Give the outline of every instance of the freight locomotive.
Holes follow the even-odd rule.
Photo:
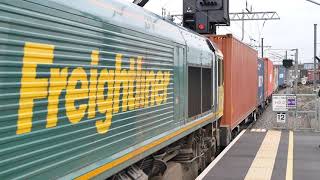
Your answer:
[[[169,178],[193,179],[214,159],[219,147],[227,145],[244,123],[255,120],[262,111],[273,90],[264,79],[271,79],[271,65],[264,63],[258,66],[257,52],[231,36],[203,36],[164,20],[160,17],[126,1],[110,0],[5,0],[0,2],[0,108],[0,179],[103,179],[107,178],[126,179]]]

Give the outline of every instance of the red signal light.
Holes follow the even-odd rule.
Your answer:
[[[200,30],[204,30],[205,29],[205,25],[203,24],[198,24],[198,29]]]

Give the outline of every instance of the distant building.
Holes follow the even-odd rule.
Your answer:
[[[314,68],[314,64],[312,63],[304,63],[304,69],[309,70],[313,69]]]

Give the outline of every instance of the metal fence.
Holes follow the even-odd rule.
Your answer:
[[[293,125],[293,129],[296,130],[310,130],[315,131],[319,130],[319,117],[318,119],[319,113],[319,102],[317,96],[314,94],[297,94],[297,106],[296,110],[292,111],[294,112]]]
[[[278,112],[273,112],[275,113],[275,117],[274,128],[279,129],[288,129],[296,131],[315,131],[320,132],[319,103],[320,102],[318,96],[315,94],[284,94],[282,95],[292,96],[296,96],[296,108],[292,109],[288,109],[288,110],[289,111],[280,113]],[[285,120],[281,121],[280,121],[278,116],[283,116]]]

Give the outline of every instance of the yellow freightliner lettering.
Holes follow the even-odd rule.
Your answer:
[[[97,85],[97,78],[98,70],[93,68],[91,69],[90,70],[90,77],[89,94],[89,101],[88,114],[88,118],[94,118],[96,115],[96,103]],[[91,56],[91,65],[93,66],[97,66],[99,62],[99,51],[95,50],[93,50]]]
[[[146,70],[144,73],[144,77],[143,81],[144,81],[143,85],[144,89],[144,99],[143,101],[144,107],[149,107],[149,95],[150,97],[149,92],[149,87],[150,87],[148,83],[147,85],[147,79],[148,73]]]
[[[24,53],[23,62],[21,83],[20,96],[19,109],[18,111],[17,134],[21,134],[31,132],[32,126],[34,100],[39,99],[46,98],[48,94],[47,86],[48,86],[48,78],[36,78],[36,72],[38,65],[43,64],[52,64],[54,55],[53,50],[54,52],[54,46],[52,45],[33,43],[26,43],[24,49]]]
[[[111,125],[113,104],[114,90],[114,70],[109,70],[105,69],[100,72],[100,74],[98,88],[98,108],[100,113],[105,114],[105,120],[100,120],[96,121],[96,126],[98,133],[106,133],[109,129]],[[107,97],[105,97],[104,92],[105,83],[107,83]]]
[[[121,70],[122,56],[121,54],[117,54],[116,59],[116,65],[115,69],[116,69],[115,83],[114,100],[114,106],[118,108],[116,108],[114,109],[114,113],[120,112],[119,111],[119,104],[121,101],[121,108],[124,113],[127,109],[128,99],[128,85],[129,81],[128,72],[126,69]],[[119,99],[121,94],[120,91],[122,88],[122,100]]]
[[[164,72],[164,78],[163,93],[163,99],[165,104],[167,101],[167,93],[168,89],[167,87],[169,86],[170,80],[170,72]]]
[[[155,102],[154,101],[154,91],[153,87],[154,89],[155,80],[155,76],[154,71],[149,71],[148,76],[146,78],[146,88],[149,92],[148,93],[150,96],[150,106],[154,106]]]
[[[157,80],[156,79],[155,92],[155,100],[157,105],[161,104],[163,100],[163,93],[160,92],[163,91],[163,75],[162,71],[158,71],[157,74],[156,78]]]
[[[99,51],[95,50],[93,50],[91,54],[91,65],[93,65],[97,66],[99,62]]]
[[[34,100],[47,98],[48,102],[47,109],[47,119],[46,128],[52,128],[57,126],[59,119],[59,110],[65,108],[65,115],[73,125],[84,119],[92,119],[96,118],[97,113],[104,115],[95,122],[97,132],[102,134],[108,132],[110,128],[114,114],[151,106],[159,105],[167,101],[167,94],[171,76],[170,72],[162,71],[143,70],[142,66],[143,60],[143,56],[133,57],[129,57],[129,69],[122,68],[123,58],[123,54],[116,54],[115,59],[115,69],[110,69],[106,68],[98,69],[99,59],[100,58],[99,51],[95,50],[91,51],[91,67],[87,69],[83,67],[63,67],[59,68],[53,67],[48,69],[50,74],[49,78],[37,78],[37,67],[44,64],[46,68],[53,64],[54,52],[54,45],[31,43],[26,43],[24,49],[24,53],[20,94],[20,106],[18,111],[17,134],[22,134],[31,132],[34,106]],[[63,91],[65,94],[64,101],[59,102]]]
[[[136,96],[133,90],[134,90],[134,81],[136,78],[136,72],[134,66],[135,68],[135,60],[134,58],[130,58],[130,69],[128,73],[129,75],[129,84],[128,105],[128,109],[130,110],[134,110],[135,108],[135,98]]]
[[[135,104],[134,102],[135,106],[134,109],[136,109],[140,108],[141,91],[141,74],[142,58],[140,57],[138,57],[137,62],[137,76],[136,74],[137,78],[136,85],[136,89]]]
[[[46,127],[49,128],[57,126],[58,118],[58,114],[59,106],[58,108],[59,101],[59,97],[62,91],[62,90],[66,89],[67,83],[68,68],[58,69],[60,68],[52,68],[50,71],[51,76],[50,79],[49,95],[48,100],[48,106],[47,123]]]
[[[148,93],[150,93],[149,89],[150,87],[150,83],[149,85],[147,81],[148,77],[148,73],[149,74],[146,70],[145,75],[145,77],[144,82],[145,80],[144,85],[144,107],[149,107],[149,100],[150,94]]]
[[[117,54],[116,56],[115,73],[115,82],[114,89],[113,106],[113,113],[118,113],[119,111],[119,105],[120,87],[122,79],[121,72],[121,66],[122,56],[121,54]]]
[[[68,80],[68,84],[66,92],[66,113],[70,122],[74,124],[79,122],[85,115],[86,110],[88,105],[86,104],[80,104],[77,108],[76,104],[78,100],[87,99],[88,97],[88,85],[87,76],[85,70],[82,68],[77,68],[72,71],[71,75]],[[78,89],[77,86],[81,86]]]
[[[140,95],[140,99],[139,106],[141,108],[145,107],[145,85],[146,79],[145,81],[146,76],[146,72],[145,71],[141,71],[140,87],[141,87]]]
[[[108,86],[110,82],[111,77],[109,76],[108,75],[108,70],[106,69],[104,69],[100,71],[100,75],[98,80],[97,93],[97,100],[98,110],[99,112],[104,114],[106,112],[107,108],[107,99],[104,94],[106,90],[109,96],[113,93],[110,93],[108,89],[105,90],[105,86]],[[110,102],[108,103],[112,104],[112,102]]]
[[[126,69],[122,69],[124,70],[121,70],[120,79],[119,77],[120,81],[120,83],[122,90],[123,88],[122,92],[123,96],[122,99],[122,103],[121,108],[122,106],[122,110],[124,113],[127,109],[128,101],[128,86],[129,82],[128,71]]]

